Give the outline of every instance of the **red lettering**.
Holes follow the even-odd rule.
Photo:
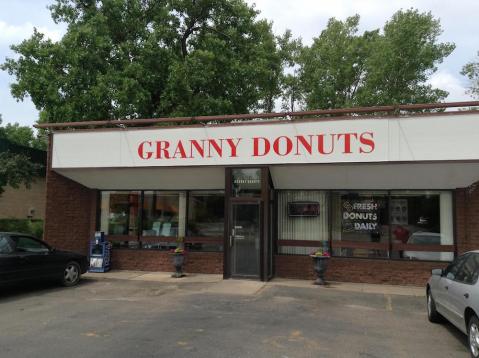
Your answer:
[[[237,148],[239,144],[242,139],[240,138],[236,138],[237,140],[236,144],[233,139],[228,138],[227,140],[226,138],[227,143],[230,147],[231,151],[231,153],[230,157],[237,157]]]
[[[186,153],[183,145],[181,141],[179,141],[176,147],[176,149],[174,153],[173,158],[176,158],[177,156],[178,153],[180,157],[181,158],[186,158]]]
[[[208,156],[209,158],[212,157],[211,152],[212,147],[215,150],[219,157],[222,157],[222,145],[223,139],[219,139],[220,144],[218,145],[217,141],[213,139],[208,139]]]
[[[312,140],[313,136],[308,134],[309,140],[308,142],[305,137],[301,135],[302,136],[296,136],[296,155],[300,155],[301,153],[299,152],[300,144],[301,142],[301,146],[310,154],[312,154]]]
[[[201,147],[197,140],[190,140],[190,158],[193,158],[193,147],[194,147],[199,155],[203,158],[204,158],[204,140],[200,141],[202,142]]]
[[[318,137],[318,150],[320,154],[329,154],[333,153],[334,149],[335,139],[335,134],[330,134],[331,138],[331,147],[328,153],[325,150],[325,136],[324,134],[320,134],[316,137]]]
[[[254,137],[253,140],[253,156],[257,157],[260,156],[264,156],[268,154],[270,150],[271,145],[268,139],[263,137]],[[260,139],[263,143],[263,147],[260,155],[260,147],[259,143]]]
[[[145,141],[141,143],[140,144],[138,147],[138,154],[140,158],[145,159],[149,159],[152,157],[153,153],[152,151],[146,151],[145,153],[145,147],[144,149],[145,144],[148,144],[151,148],[152,142],[150,141]],[[146,157],[145,155],[146,153]]]
[[[370,153],[374,151],[375,147],[375,143],[373,139],[374,136],[373,132],[363,132],[362,134],[361,132],[359,139],[360,143],[370,148],[368,149],[370,150],[363,149],[361,146],[359,152],[362,153]]]
[[[357,139],[357,133],[343,133],[337,135],[338,140],[342,137],[344,137],[344,149],[343,153],[346,154],[351,154],[351,137],[353,137]]]
[[[277,138],[276,138],[273,144],[273,148],[277,155],[284,156],[289,154],[292,150],[293,144],[291,139],[285,136],[281,136]],[[281,153],[280,150],[280,143],[281,139],[283,139],[285,140],[286,150],[284,153]]]
[[[162,159],[160,158],[170,159],[170,156],[168,150],[170,143],[167,141],[157,141],[156,144],[157,147],[156,152],[156,159]]]

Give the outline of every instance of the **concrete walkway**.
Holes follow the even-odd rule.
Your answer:
[[[108,279],[170,283],[178,284],[197,283],[210,284],[202,291],[211,293],[241,295],[253,295],[257,293],[265,287],[280,286],[303,288],[307,288],[319,290],[332,290],[390,295],[425,297],[425,291],[424,287],[374,284],[335,282],[329,282],[325,287],[313,285],[312,281],[276,278],[268,282],[264,282],[251,280],[240,280],[234,279],[228,280],[224,280],[222,275],[204,274],[189,274],[182,278],[172,278],[171,273],[165,272],[154,272],[115,270],[105,273],[87,273],[83,275],[84,278],[96,280]]]

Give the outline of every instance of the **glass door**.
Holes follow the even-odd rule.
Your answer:
[[[231,272],[232,276],[250,277],[260,277],[260,246],[261,218],[260,202],[248,202],[246,203],[231,203],[230,247],[231,257]]]

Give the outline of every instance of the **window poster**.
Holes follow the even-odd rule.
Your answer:
[[[396,225],[407,225],[408,223],[408,200],[406,199],[391,199],[391,224]]]
[[[359,199],[361,198],[354,199],[342,198],[342,232],[347,233],[351,232],[358,233],[373,233],[379,231],[379,212],[380,206],[378,201],[374,199]]]

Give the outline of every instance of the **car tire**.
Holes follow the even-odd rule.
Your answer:
[[[74,261],[71,261],[66,264],[62,274],[62,285],[68,287],[74,286],[79,283],[81,272],[80,267],[78,263]]]
[[[468,323],[468,338],[469,348],[471,355],[471,357],[475,358],[479,358],[479,320],[477,316],[473,315],[470,319]]]
[[[443,319],[439,312],[437,311],[435,301],[429,289],[427,292],[427,308],[428,320],[433,323],[439,323],[443,321]]]

